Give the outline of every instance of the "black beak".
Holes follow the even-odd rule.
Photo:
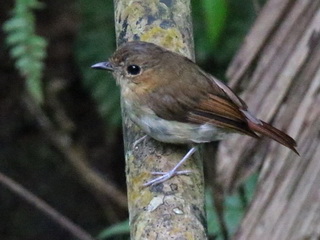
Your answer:
[[[99,62],[101,63],[97,63],[91,66],[91,68],[95,69],[99,69],[103,70],[112,71],[114,70],[113,67],[110,62]]]

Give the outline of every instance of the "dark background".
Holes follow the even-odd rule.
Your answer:
[[[44,111],[56,126],[60,126],[57,122],[62,117],[63,125],[74,143],[83,149],[92,168],[101,176],[116,185],[118,189],[125,193],[125,183],[124,164],[119,97],[119,92],[111,76],[90,69],[90,65],[106,59],[115,49],[115,42],[113,18],[113,1],[94,0],[90,1],[81,0],[79,1],[45,0],[42,7],[34,11],[36,22],[36,33],[46,39],[48,43],[42,80],[45,98],[42,106]],[[26,107],[22,97],[25,90],[25,80],[14,65],[16,61],[9,55],[9,47],[5,40],[7,36],[1,27],[0,35],[0,171],[21,184],[94,236],[112,224],[123,221],[128,217],[125,209],[89,189],[72,166],[52,142]],[[226,68],[249,29],[256,15],[253,1],[235,0],[219,1],[193,1],[194,30],[197,61],[204,69],[216,76],[223,78]],[[42,213],[0,184],[0,240],[73,239],[71,235]],[[15,2],[10,0],[0,1],[0,26],[11,17]],[[63,112],[66,116],[60,115],[59,111]],[[54,98],[50,95],[54,91]]]

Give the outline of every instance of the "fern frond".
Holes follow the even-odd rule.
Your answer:
[[[43,61],[46,56],[46,51],[47,41],[42,37],[36,35],[35,16],[34,18],[33,10],[44,6],[36,0],[16,0],[11,19],[6,21],[3,27],[4,31],[7,33],[6,42],[10,48],[10,56],[15,59],[15,65],[21,75],[25,78],[26,84],[26,89],[39,104],[43,102],[42,79],[42,74],[44,66],[44,62]]]

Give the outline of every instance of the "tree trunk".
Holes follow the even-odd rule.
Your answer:
[[[242,97],[247,103],[250,109],[260,118],[287,132],[297,140],[300,157],[289,150],[278,144],[265,139],[258,141],[241,136],[237,136],[222,142],[218,152],[218,166],[220,183],[226,191],[231,191],[263,163],[257,191],[249,209],[234,239],[258,240],[320,239],[320,193],[319,189],[320,175],[319,149],[320,116],[320,0],[269,0],[263,8],[245,42],[229,68],[228,74],[232,88],[238,90],[244,89]]]
[[[143,187],[144,183],[152,178],[150,173],[154,171],[166,172],[175,166],[187,152],[187,148],[160,143],[149,138],[138,144],[133,150],[133,143],[145,134],[126,116],[126,109],[122,109],[123,115],[124,141],[126,153],[126,167],[131,235],[131,239],[206,239],[206,218],[204,208],[204,187],[202,161],[198,158],[193,157],[184,164],[183,169],[193,170],[189,176],[176,176],[166,182],[150,187]],[[155,43],[169,49],[180,53],[190,58],[194,58],[192,29],[189,0],[154,1],[114,0],[116,31],[118,46],[127,41],[140,40]]]

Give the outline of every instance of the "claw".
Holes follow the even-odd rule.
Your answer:
[[[142,185],[145,186],[149,186],[158,184],[166,181],[176,175],[187,175],[192,172],[191,170],[187,170],[177,171],[178,168],[194,153],[197,149],[197,147],[192,147],[188,152],[179,162],[174,168],[167,172],[153,172],[150,174],[155,175],[161,175],[161,176],[151,180]]]
[[[171,176],[178,175],[189,175],[187,174],[192,173],[192,170],[183,170],[179,171],[176,171],[175,174],[174,174]],[[168,172],[153,172],[150,174],[155,175],[164,175],[170,173]]]
[[[144,136],[140,138],[133,143],[133,148],[134,150],[137,146],[139,144],[143,141],[148,137],[148,135],[144,135]]]

